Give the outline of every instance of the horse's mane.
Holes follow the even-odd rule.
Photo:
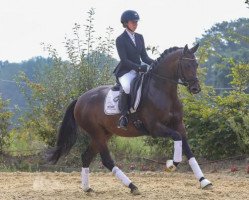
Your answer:
[[[183,49],[180,47],[172,47],[168,49],[167,49],[161,54],[160,55],[155,61],[155,63],[154,61],[151,65],[151,69],[155,69],[156,66],[160,64],[163,59],[167,57],[166,56],[175,51],[179,49]]]

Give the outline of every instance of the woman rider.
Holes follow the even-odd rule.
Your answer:
[[[149,65],[154,61],[148,56],[146,52],[144,40],[142,35],[135,32],[140,18],[137,12],[132,10],[126,10],[121,17],[121,22],[125,30],[121,35],[117,37],[116,42],[117,51],[120,58],[120,62],[115,69],[114,72],[115,75],[122,87],[120,96],[119,105],[121,113],[121,116],[119,120],[118,127],[126,130],[128,123],[128,119],[127,117],[129,108],[128,103],[128,99],[130,92],[130,84],[132,80],[136,77],[139,72],[147,72],[147,65],[142,64],[141,60],[145,63]]]

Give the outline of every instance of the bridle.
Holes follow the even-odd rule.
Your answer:
[[[184,74],[183,72],[182,65],[182,60],[189,60],[193,61],[196,59],[192,58],[182,57],[179,59],[177,71],[177,75],[182,82],[183,85],[185,86],[189,86],[191,82],[192,84],[193,82],[193,84],[198,81],[198,78],[196,77],[191,79],[187,79]]]
[[[194,58],[190,58],[184,57],[182,56],[179,60],[178,62],[177,73],[178,80],[179,80],[180,78],[181,82],[168,77],[160,75],[156,73],[152,72],[152,68],[150,68],[150,69],[147,73],[151,74],[153,76],[162,80],[166,80],[172,82],[176,84],[180,84],[186,86],[186,87],[190,85],[190,83],[194,83],[198,81],[198,78],[197,77],[193,79],[186,79],[186,78],[183,72],[182,65],[182,60],[189,60],[193,61],[195,60]]]

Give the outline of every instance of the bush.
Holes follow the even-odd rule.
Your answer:
[[[4,147],[9,145],[9,139],[8,131],[10,127],[11,123],[10,122],[11,116],[12,118],[13,113],[8,110],[9,100],[4,101],[0,95],[0,155],[2,152]]]
[[[94,39],[94,30],[93,21],[94,11],[92,8],[89,12],[88,23],[85,27],[86,38],[81,40],[81,26],[76,23],[73,29],[74,38],[66,38],[65,47],[70,61],[63,61],[58,55],[57,51],[50,45],[44,45],[45,49],[49,52],[53,62],[52,67],[47,67],[44,71],[40,71],[35,82],[30,80],[24,73],[20,74],[19,79],[27,84],[22,84],[21,87],[29,103],[31,110],[22,120],[23,128],[30,129],[37,135],[47,144],[53,146],[56,140],[56,133],[68,104],[73,100],[78,98],[83,93],[97,86],[107,84],[113,83],[114,79],[112,73],[115,61],[111,56],[114,43],[113,39],[111,38],[113,30],[111,27],[107,28],[107,35],[104,40],[103,38]]]
[[[249,154],[249,137],[248,120],[249,114],[248,110],[249,100],[249,95],[244,92],[248,88],[249,72],[249,64],[239,64],[237,65],[233,65],[232,72],[229,76],[233,77],[231,83],[235,90],[224,94],[224,96],[217,96],[212,92],[208,92],[207,87],[204,87],[204,93],[202,94],[201,101],[198,100],[198,94],[197,98],[189,96],[183,99],[185,115],[185,122],[186,122],[190,140],[193,150],[197,155],[212,159],[223,158],[223,157],[241,154]]]

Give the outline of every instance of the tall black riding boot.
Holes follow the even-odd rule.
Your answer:
[[[128,116],[127,118],[128,113],[129,105],[128,107],[128,102],[129,94],[127,94],[123,91],[121,91],[120,95],[119,104],[119,108],[121,112],[121,116],[119,120],[118,128],[123,128],[121,129],[127,130],[128,120]]]

